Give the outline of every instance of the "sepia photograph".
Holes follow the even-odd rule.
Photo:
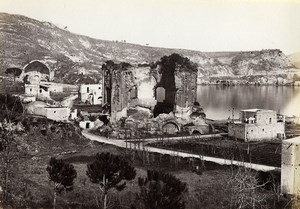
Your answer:
[[[300,0],[0,0],[0,209],[300,209]]]

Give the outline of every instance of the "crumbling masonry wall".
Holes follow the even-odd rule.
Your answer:
[[[109,107],[111,115],[111,122],[115,123],[122,117],[127,117],[127,110],[131,107],[141,106],[149,109],[153,109],[156,103],[154,95],[154,89],[156,85],[156,77],[153,76],[150,66],[132,66],[126,63],[114,64],[116,63],[106,63],[103,67],[104,76],[103,77],[103,88],[104,92],[103,94],[104,98],[103,99],[104,103]]]
[[[111,117],[110,119],[112,123],[118,122],[121,117],[127,117],[127,111],[131,108],[141,107],[149,109],[153,112],[155,117],[163,113],[175,112],[177,107],[185,107],[192,106],[196,100],[197,80],[197,68],[188,59],[176,54],[164,57],[159,61],[153,65],[139,66],[132,66],[127,63],[116,64],[111,61],[106,62],[102,67],[103,71],[103,104],[109,107]],[[163,89],[163,96],[162,101],[158,101],[157,89]]]
[[[182,107],[186,107],[192,104],[196,101],[197,93],[197,73],[195,72],[181,72],[178,70],[175,75],[175,80],[177,92],[176,90],[176,96],[175,100],[176,106]]]
[[[156,63],[159,74],[161,74],[161,79],[158,81],[157,88],[164,88],[165,92],[165,98],[163,101],[159,101],[155,107],[154,112],[154,116],[158,116],[160,114],[165,113],[176,112],[176,107],[185,107],[190,106],[196,101],[197,91],[197,66],[191,62],[188,58],[183,57],[178,54],[171,54],[173,55],[161,57],[161,60]]]

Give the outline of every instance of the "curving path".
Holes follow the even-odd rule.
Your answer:
[[[163,154],[167,154],[173,156],[188,157],[197,158],[201,158],[202,160],[212,162],[223,165],[231,165],[242,166],[256,170],[261,171],[269,171],[280,170],[280,168],[276,167],[263,165],[244,162],[233,160],[219,158],[206,156],[202,156],[183,152],[164,149],[146,146],[145,149],[146,151],[158,153]],[[82,133],[88,139],[108,144],[114,145],[120,147],[126,148],[126,143],[124,140],[110,139],[90,133],[88,130],[83,130]],[[128,142],[127,143],[127,147],[132,147],[137,146],[132,143]]]

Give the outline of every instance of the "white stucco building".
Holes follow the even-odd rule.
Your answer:
[[[27,105],[26,110],[27,113],[30,114],[43,116],[49,119],[57,121],[68,121],[70,116],[71,111],[70,108],[66,107],[50,106],[43,102],[37,101],[36,101]]]
[[[50,92],[63,92],[63,86],[57,83],[43,82],[39,82],[41,83],[29,84],[25,84],[25,93],[26,95],[35,96],[40,99],[50,98]]]
[[[49,119],[57,121],[68,121],[68,120],[70,116],[70,108],[66,107],[45,107],[46,116],[45,114],[45,116]]]
[[[274,139],[279,138],[281,139],[285,137],[285,124],[284,117],[279,120],[277,119],[277,115],[276,111],[271,110],[255,109],[248,109],[246,110],[240,110],[240,116],[239,121],[229,123],[228,128],[228,136],[236,138],[241,139],[248,141],[270,140]]]
[[[61,83],[45,82],[41,82],[37,83],[25,84],[25,95],[30,96],[34,96],[39,100],[44,100],[51,99],[51,96],[59,95],[59,94],[63,96],[72,95],[76,94],[77,96],[78,90],[78,86],[74,85],[65,84]]]
[[[81,102],[88,103],[88,104],[97,105],[102,104],[102,84],[84,84],[80,86],[79,90],[80,98]]]
[[[86,129],[90,129],[94,128],[95,124],[93,121],[86,120],[88,121],[80,121],[79,126],[81,127],[79,128]]]

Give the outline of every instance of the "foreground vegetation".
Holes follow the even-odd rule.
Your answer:
[[[141,201],[141,197],[145,199],[140,186],[146,186],[147,170],[159,169],[163,173],[170,173],[182,183],[186,183],[187,191],[183,192],[180,198],[184,203],[184,208],[196,209],[197,208],[205,208],[209,209],[220,208],[251,208],[254,203],[255,208],[283,208],[288,204],[288,200],[279,196],[278,189],[278,182],[272,179],[272,175],[264,174],[267,176],[260,182],[258,182],[257,175],[263,175],[250,170],[246,170],[228,167],[224,167],[205,162],[174,157],[163,155],[149,153],[149,162],[144,158],[142,153],[126,151],[109,145],[99,144],[95,144],[91,147],[87,147],[80,152],[57,156],[65,162],[73,165],[77,175],[74,182],[72,191],[62,190],[56,199],[56,208],[103,208],[103,193],[99,190],[99,186],[91,181],[87,175],[88,165],[95,161],[98,152],[109,152],[123,157],[133,163],[136,171],[136,177],[126,182],[126,188],[120,191],[113,189],[107,193],[107,208],[146,208]],[[46,169],[49,162],[50,156],[44,156],[42,157],[34,157],[19,164],[19,168],[10,179],[9,194],[11,194],[11,199],[7,201],[8,208],[53,208],[53,184],[49,179],[49,175]],[[242,196],[247,197],[244,202],[239,202]],[[153,190],[159,192],[154,194],[159,196],[161,190]],[[141,184],[140,179],[144,179]]]

